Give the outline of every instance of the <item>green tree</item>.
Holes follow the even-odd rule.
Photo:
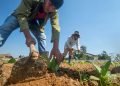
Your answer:
[[[117,54],[115,58],[115,61],[120,61],[120,54]]]
[[[86,55],[86,60],[93,60],[95,58],[92,56]]]
[[[109,55],[108,55],[106,51],[103,51],[99,56],[98,54],[98,59],[101,60],[110,60],[111,59]]]
[[[87,47],[83,45],[80,47],[82,53],[84,53],[84,55],[87,51]]]
[[[79,54],[78,59],[86,59],[86,54],[87,50],[86,46],[82,45],[80,48],[81,53]]]

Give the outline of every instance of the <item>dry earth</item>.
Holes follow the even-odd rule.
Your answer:
[[[92,64],[89,63],[81,64],[78,63],[71,66],[66,63],[63,63],[59,66],[61,67],[59,71],[55,73],[48,71],[46,62],[42,59],[38,59],[37,61],[33,61],[28,58],[24,58],[18,61],[14,64],[1,64],[0,67],[0,86],[98,86],[98,85],[97,81],[88,81],[80,82],[80,78],[79,73],[83,74],[93,75],[97,75],[95,71],[95,69]],[[120,72],[120,67],[112,68],[111,66],[111,71],[114,73],[118,72],[119,74]],[[118,79],[114,81],[114,86],[119,86],[120,78],[116,78]]]

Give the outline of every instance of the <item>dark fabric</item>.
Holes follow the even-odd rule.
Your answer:
[[[56,9],[58,9],[63,5],[64,1],[62,0],[51,0],[52,4],[54,5]]]
[[[47,15],[44,11],[43,7],[42,5],[39,9],[39,10],[35,18],[36,19],[45,19],[46,15]]]

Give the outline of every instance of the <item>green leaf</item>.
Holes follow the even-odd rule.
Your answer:
[[[107,73],[109,69],[111,62],[112,61],[107,61],[109,62],[106,62],[104,66],[102,68],[101,72],[102,76],[105,76]]]
[[[108,71],[107,72],[105,76],[110,77],[111,73],[112,72]]]
[[[100,67],[93,63],[94,66],[99,74],[101,74],[101,68]]]
[[[48,65],[48,69],[50,69],[52,71],[56,72],[59,68],[59,66],[55,58],[53,57],[52,57],[49,62]]]

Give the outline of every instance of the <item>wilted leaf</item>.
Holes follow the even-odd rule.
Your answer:
[[[91,81],[92,80],[96,80],[99,81],[100,79],[99,78],[94,76],[90,76]]]

